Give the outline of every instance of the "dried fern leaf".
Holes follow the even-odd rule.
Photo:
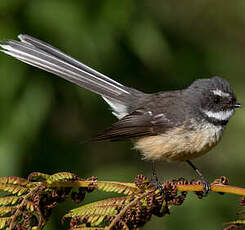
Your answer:
[[[73,179],[76,178],[75,174],[67,172],[59,172],[61,173],[57,173],[50,176],[49,177],[46,182],[51,185],[53,183],[59,182],[62,181],[68,181]]]
[[[0,207],[0,216],[3,216],[14,212],[17,208],[16,206],[2,206],[4,207]]]
[[[119,206],[123,205],[127,201],[127,197],[115,197],[117,198],[112,198],[106,199],[99,201],[98,201],[84,205],[78,208],[71,210],[72,211],[78,209],[85,209],[93,207],[107,206],[111,206],[115,205]]]
[[[9,177],[4,177],[0,178],[0,183],[7,184],[11,184],[15,185],[16,184],[24,186],[28,184],[29,183],[28,180],[27,180],[23,178],[12,176],[7,176]]]
[[[4,206],[7,205],[13,205],[17,203],[19,200],[20,202],[20,197],[12,196],[7,196],[5,197],[0,197],[0,203],[1,207],[3,204]]]
[[[87,204],[85,208],[84,206],[68,211],[70,212],[64,216],[67,217],[71,217],[87,215],[113,215],[117,214],[117,210],[116,210],[118,206],[116,205],[111,205],[97,206],[92,203],[89,207]]]
[[[7,217],[1,217],[0,220],[0,229],[1,229],[5,228],[6,230],[6,226],[7,228],[9,221],[10,223],[11,218]]]
[[[113,219],[114,215],[108,215],[92,214],[94,215],[89,215],[79,216],[79,220],[82,222],[85,221],[85,222],[90,224],[91,227],[95,227],[102,226],[105,224],[105,221],[109,221],[109,220]],[[82,225],[76,227],[82,228],[80,227],[83,226],[83,223]],[[85,224],[84,225],[85,227]]]
[[[128,183],[114,182],[101,181],[103,182],[96,182],[96,186],[97,185],[99,190],[103,191],[108,192],[122,193],[126,195],[129,195],[133,193],[141,191],[132,183]]]
[[[105,228],[95,227],[80,227],[76,228],[77,227],[71,229],[74,230],[105,230]]]
[[[94,217],[89,218],[92,220],[90,222],[91,226],[101,226],[99,225],[104,223],[103,222],[106,217],[106,216],[101,215],[103,216],[99,216],[92,218]]]
[[[51,176],[48,174],[46,174],[38,172],[35,172],[31,173],[28,177],[28,181],[45,181]]]
[[[15,184],[8,184],[0,183],[0,191],[8,192],[12,194],[15,194],[19,196],[27,192],[29,189],[25,187]]]
[[[31,211],[32,213],[35,209],[35,207],[33,202],[29,201],[27,201],[26,204],[26,206],[25,206],[27,210]]]
[[[97,226],[101,224],[104,220],[106,218],[108,218],[108,215],[94,214],[92,215],[85,216],[83,217],[87,219],[87,222],[91,223],[92,226]],[[113,217],[113,215],[109,216],[112,217]]]
[[[83,207],[91,206],[91,205],[95,206],[110,205],[115,205],[120,206],[124,204],[128,201],[128,197],[118,197],[114,198],[109,198],[104,200],[93,202],[94,203],[84,205]]]

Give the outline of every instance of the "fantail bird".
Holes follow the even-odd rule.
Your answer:
[[[120,120],[92,139],[96,141],[105,140],[124,140],[131,139],[135,144],[135,148],[139,150],[142,154],[144,159],[153,161],[163,159],[169,161],[186,161],[199,175],[203,183],[205,192],[209,191],[209,185],[207,181],[197,168],[189,161],[206,153],[214,147],[220,140],[226,125],[233,114],[235,109],[240,107],[229,82],[220,77],[214,77],[207,79],[200,79],[195,81],[186,89],[147,94],[135,89],[127,87],[115,81],[67,55],[56,48],[42,41],[27,35],[18,35],[20,41],[10,40],[0,42],[1,51],[24,62],[50,72],[102,96],[112,109],[114,115]]]

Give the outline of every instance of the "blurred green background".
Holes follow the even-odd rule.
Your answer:
[[[0,39],[15,39],[19,33],[26,33],[51,43],[90,66],[102,72],[123,84],[148,92],[186,88],[194,79],[219,75],[229,80],[240,102],[245,104],[245,1],[188,0],[134,0],[99,0],[95,1],[87,0],[0,0]],[[151,175],[151,163],[141,161],[141,155],[132,149],[132,144],[128,142],[112,143],[108,142],[98,143],[88,143],[87,139],[107,127],[116,120],[111,114],[105,102],[98,96],[50,74],[29,66],[1,53],[0,63],[0,176],[16,175],[26,177],[30,172],[39,171],[46,173],[54,173],[60,171],[71,171],[83,177],[96,176],[103,180],[132,181],[136,174]],[[212,194],[200,201],[190,194],[183,206],[172,209],[171,215],[164,218],[155,218],[142,229],[221,229],[224,223],[234,218],[238,207],[238,197],[230,195],[221,196],[217,194]],[[244,153],[245,109],[238,111],[229,123],[222,141],[212,152],[194,161],[210,181],[222,175],[227,176],[233,185],[244,186]],[[161,180],[182,177],[190,179],[197,176],[185,163],[168,163],[162,162],[157,165]],[[61,216],[74,205],[69,201],[56,208],[53,217],[47,226],[47,230],[68,229],[60,221]],[[104,197],[103,194],[94,193],[87,196],[87,202]]]

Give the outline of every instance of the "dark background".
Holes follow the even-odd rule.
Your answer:
[[[244,0],[232,1],[202,0],[198,1],[192,0],[142,0],[138,1],[126,0],[121,1],[105,0],[98,1],[84,0],[77,1],[53,0],[0,0],[0,39],[15,39],[19,33],[26,33],[51,43],[90,66],[126,85],[147,92],[185,88],[196,79],[218,75],[229,80],[241,103],[245,103],[244,79],[245,67],[245,4]],[[30,172],[39,171],[46,173],[53,173],[61,171],[71,171],[83,177],[97,176],[102,180],[132,181],[134,176],[141,173],[151,176],[151,162],[141,161],[141,155],[133,149],[130,142],[112,143],[108,142],[88,143],[87,139],[107,127],[117,119],[111,115],[106,103],[98,96],[50,74],[33,68],[1,53],[0,63],[0,176],[16,175],[26,177]],[[162,219],[155,218],[142,229],[221,229],[224,222],[234,219],[238,208],[238,197],[230,195],[221,196],[214,193],[200,201],[190,193],[184,205],[178,208],[173,208],[170,215]],[[222,175],[227,176],[233,185],[244,186],[244,155],[245,109],[238,111],[229,123],[221,143],[210,153],[194,161],[210,181]],[[183,177],[190,179],[196,177],[193,171],[184,163],[169,163],[162,162],[157,165],[161,180]],[[59,219],[66,211],[74,206],[69,201],[55,209],[54,215],[46,230],[63,229]],[[99,193],[92,193],[86,201],[103,198]]]

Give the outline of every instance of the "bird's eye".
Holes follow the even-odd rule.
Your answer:
[[[215,105],[216,104],[220,103],[220,98],[221,100],[220,96],[216,95],[215,94],[214,101]]]

